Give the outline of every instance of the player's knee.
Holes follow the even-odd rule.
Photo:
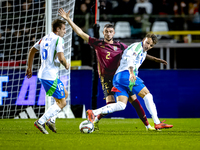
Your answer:
[[[66,99],[62,100],[61,105],[63,109],[67,104],[66,100],[64,100]]]
[[[109,104],[111,103],[115,103],[115,99],[113,95],[108,95],[106,98],[106,103]]]
[[[143,98],[148,94],[150,93],[148,89],[145,87],[138,93],[139,96]]]
[[[131,103],[137,99],[137,96],[135,95],[133,95],[129,97],[128,101]]]

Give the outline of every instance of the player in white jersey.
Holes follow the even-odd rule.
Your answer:
[[[157,115],[157,112],[155,104],[153,101],[153,97],[152,95],[144,84],[142,80],[138,76],[138,70],[141,65],[145,59],[147,54],[147,51],[151,49],[157,42],[157,37],[153,34],[148,33],[145,37],[142,42],[138,42],[134,43],[127,48],[126,49],[123,54],[120,63],[120,65],[117,70],[113,79],[113,87],[112,91],[116,93],[115,94],[117,98],[117,103],[105,106],[98,110],[100,114],[105,114],[112,113],[116,111],[120,111],[125,109],[127,104],[128,98],[135,96],[134,94],[136,94],[144,99],[145,104],[154,121],[155,127],[158,130],[162,128],[169,128],[173,127],[173,125],[169,125],[164,123],[160,121]]]
[[[63,37],[66,32],[65,25],[66,22],[62,20],[58,19],[57,19],[52,22],[52,26],[53,32],[52,32],[45,36],[41,39],[30,49],[28,57],[28,67],[26,73],[27,77],[31,79],[32,73],[32,66],[35,53],[39,51],[41,56],[41,65],[38,73],[38,77],[42,84],[46,92],[46,95],[51,96],[53,96],[55,100],[55,103],[50,107],[48,109],[42,116],[39,120],[35,121],[34,124],[42,133],[47,134],[48,134],[47,130],[45,128],[45,122],[51,131],[56,132],[55,124],[51,122],[50,123],[50,118],[54,116],[60,112],[60,110],[66,106],[66,98],[68,97],[68,93],[62,82],[58,78],[58,74],[60,63],[67,69],[69,69],[69,64],[66,60],[64,56],[64,42],[62,37]]]

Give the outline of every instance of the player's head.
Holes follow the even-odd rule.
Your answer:
[[[148,33],[143,40],[143,47],[144,51],[147,51],[154,47],[154,46],[157,42],[158,40],[156,35],[151,33]]]
[[[109,42],[113,40],[113,37],[115,33],[114,25],[110,24],[106,24],[104,27],[103,33],[104,35],[104,41]]]
[[[54,33],[62,37],[63,37],[66,32],[65,25],[66,22],[62,20],[58,19],[57,19],[53,21],[52,24],[52,29]]]

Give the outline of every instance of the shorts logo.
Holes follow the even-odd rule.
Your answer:
[[[61,96],[65,95],[64,94],[62,90],[61,92]]]

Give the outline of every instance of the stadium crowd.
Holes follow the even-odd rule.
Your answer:
[[[100,12],[101,14],[100,21],[107,21],[111,22],[115,24],[118,21],[127,21],[130,23],[131,31],[131,38],[140,38],[140,34],[149,31],[155,21],[164,21],[168,23],[169,30],[199,30],[200,22],[200,0],[173,0],[175,1],[167,0],[100,0]],[[45,0],[4,0],[0,2],[0,10],[1,14],[0,25],[0,61],[25,60],[27,59],[27,51],[38,39],[45,35],[41,35],[45,30],[45,21],[44,17],[45,7]],[[88,33],[91,37],[94,36],[93,28],[94,22],[94,0],[76,0],[74,15],[74,21],[84,32]],[[74,50],[72,56],[72,60],[83,59],[85,58],[84,54],[81,54],[80,45],[85,49],[88,49],[88,45],[80,39],[73,33],[73,41],[72,45]],[[11,49],[11,52],[6,50]]]

